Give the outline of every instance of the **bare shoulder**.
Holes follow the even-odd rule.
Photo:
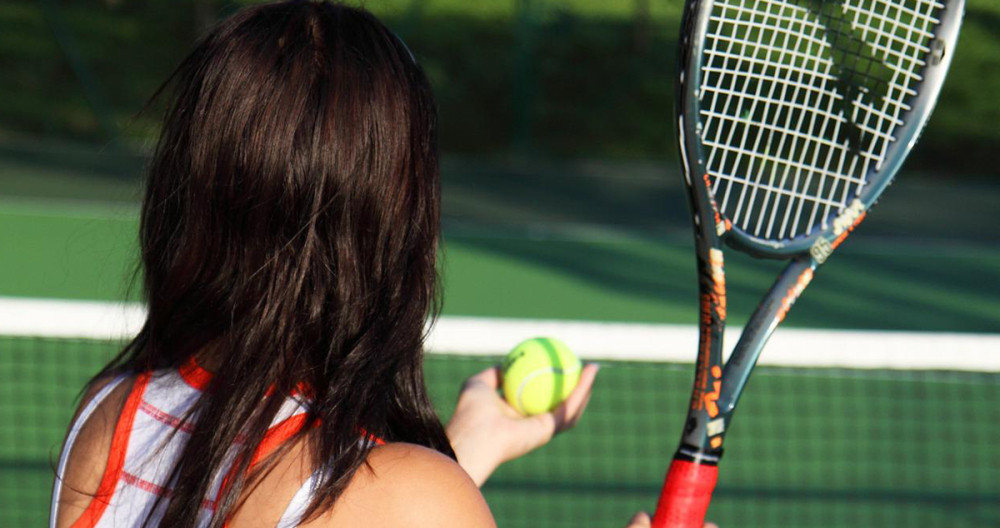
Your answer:
[[[316,528],[325,526],[360,525],[377,527],[446,528],[454,527],[489,528],[495,527],[495,522],[479,490],[471,479],[455,461],[433,450],[412,444],[396,443],[376,448],[369,457],[367,466],[361,467],[330,513],[305,526]]]

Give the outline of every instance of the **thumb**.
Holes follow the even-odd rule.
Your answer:
[[[463,389],[467,389],[476,386],[484,386],[494,391],[498,389],[502,383],[502,375],[499,366],[492,366],[472,376],[465,381]]]

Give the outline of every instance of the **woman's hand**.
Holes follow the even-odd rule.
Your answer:
[[[459,463],[480,487],[492,472],[502,463],[519,457],[547,443],[555,434],[573,427],[581,417],[589,400],[594,379],[598,370],[598,365],[588,364],[583,368],[578,385],[565,401],[551,412],[528,417],[521,415],[503,400],[497,391],[502,382],[500,367],[492,367],[477,374],[466,380],[461,390],[455,412],[445,430],[456,454]]]
[[[646,512],[638,512],[633,517],[625,528],[651,528],[651,518]],[[718,526],[713,523],[706,523],[703,528],[718,528]]]

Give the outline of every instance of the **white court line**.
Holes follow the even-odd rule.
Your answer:
[[[78,338],[112,340],[126,339],[136,334],[141,328],[145,318],[145,308],[140,304],[129,304],[93,301],[57,300],[0,297],[0,336],[49,336],[59,338]]]
[[[835,330],[780,328],[769,342],[759,362],[763,365],[806,367],[836,367],[862,369],[947,370],[1000,372],[1000,334]],[[658,324],[445,316],[439,319],[429,335],[426,349],[432,353],[501,356],[523,339],[539,336],[553,336],[563,340],[583,358],[593,360],[624,360],[690,363],[697,348],[698,329],[694,326]],[[141,328],[145,314],[142,305],[105,302],[0,298],[0,336],[49,336],[65,338],[126,339]],[[726,331],[726,342],[735,343],[741,329],[731,328]]]

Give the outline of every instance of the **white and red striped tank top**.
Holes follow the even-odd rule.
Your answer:
[[[212,375],[191,361],[179,369],[140,374],[127,398],[115,428],[106,466],[98,491],[80,518],[73,524],[73,528],[139,527],[152,509],[158,497],[170,493],[169,475],[190,435],[191,424],[182,422],[182,418],[201,395]],[[292,397],[285,401],[255,455],[252,464],[264,458],[297,432],[305,421],[307,400]],[[122,375],[107,384],[89,401],[71,427],[60,459],[50,515],[50,527],[55,528],[62,480],[74,442],[84,425],[101,402],[128,377]],[[312,498],[312,492],[322,475],[320,469],[313,473],[293,496],[278,524],[279,528],[296,527]],[[227,478],[228,469],[215,476],[210,493],[203,501],[199,526],[207,525],[214,510],[216,497]],[[160,509],[154,513],[152,526],[157,526],[166,503],[162,501]]]

